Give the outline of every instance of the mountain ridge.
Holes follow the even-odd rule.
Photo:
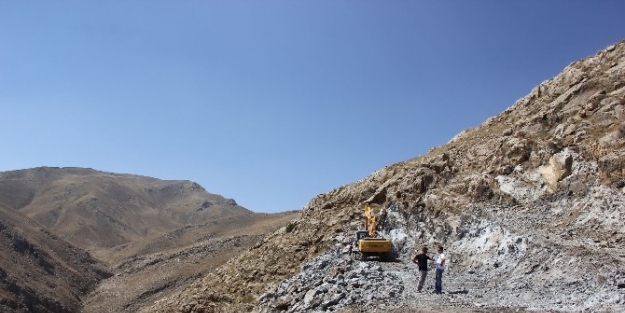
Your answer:
[[[145,176],[111,173],[81,168],[62,168],[41,167],[32,169],[4,172],[0,173],[0,202],[36,220],[70,241],[87,249],[108,248],[138,239],[169,231],[182,226],[227,216],[251,214],[252,212],[240,206],[233,200],[209,193],[198,184],[187,180],[162,180]]]
[[[37,312],[133,312],[160,297],[171,293],[190,284],[263,238],[264,234],[286,225],[293,216],[293,212],[270,214],[254,213],[238,205],[234,199],[228,199],[208,192],[197,183],[186,180],[165,180],[139,175],[110,173],[87,168],[66,168],[40,167],[38,168],[0,172],[0,249],[4,252],[0,257],[0,311],[17,313],[26,310]],[[62,272],[64,279],[54,276]],[[59,254],[58,250],[72,252]],[[60,248],[58,241],[66,245]]]

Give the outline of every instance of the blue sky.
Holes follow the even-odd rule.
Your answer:
[[[0,1],[0,171],[46,166],[75,166],[168,179],[186,179],[198,182],[210,192],[233,198],[250,210],[268,212],[298,209],[318,194],[362,178],[383,166],[424,154],[430,147],[442,145],[463,129],[475,126],[508,107],[542,81],[551,78],[572,62],[625,38],[625,1],[538,1],[314,1]]]

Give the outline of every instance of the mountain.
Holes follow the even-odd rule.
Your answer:
[[[506,110],[477,127],[462,132],[447,143],[413,159],[388,166],[355,183],[340,187],[311,199],[289,229],[282,229],[265,238],[260,244],[234,258],[196,283],[145,308],[140,312],[300,312],[323,311],[350,312],[404,312],[437,310],[453,312],[564,311],[623,312],[625,302],[625,42],[619,42],[588,58],[572,63],[555,77],[543,82]],[[364,203],[387,209],[379,233],[393,241],[399,262],[391,263],[368,263],[332,256],[336,245],[349,241],[362,224]],[[409,261],[419,248],[426,245],[433,252],[438,245],[445,246],[448,262],[444,278],[444,296],[416,292],[415,266]]]
[[[238,205],[235,200],[209,193],[196,183],[188,181],[171,181],[135,175],[109,173],[83,168],[61,168],[41,167],[0,173],[0,307],[0,312],[133,312],[186,287],[240,253],[253,246],[267,234],[287,225],[294,217],[294,212],[270,214],[254,213]]]
[[[240,206],[233,200],[209,193],[196,183],[188,181],[170,181],[141,176],[109,173],[82,168],[59,168],[41,167],[39,168],[6,172],[0,173],[0,203],[17,211],[35,220],[63,238],[83,248],[92,250],[117,246],[141,239],[160,235],[191,224],[199,224],[221,218],[252,214],[252,212]]]

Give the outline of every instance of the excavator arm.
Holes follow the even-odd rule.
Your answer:
[[[370,238],[376,238],[376,226],[377,221],[376,220],[376,216],[372,211],[371,207],[367,204],[366,204],[364,209],[365,221],[365,227],[368,232]]]

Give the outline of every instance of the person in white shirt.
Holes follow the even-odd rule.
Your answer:
[[[446,262],[445,256],[443,252],[443,247],[439,245],[438,250],[438,254],[435,261],[436,267],[435,288],[434,294],[435,293],[441,294],[442,290],[442,275],[444,271],[445,267],[445,260]]]

